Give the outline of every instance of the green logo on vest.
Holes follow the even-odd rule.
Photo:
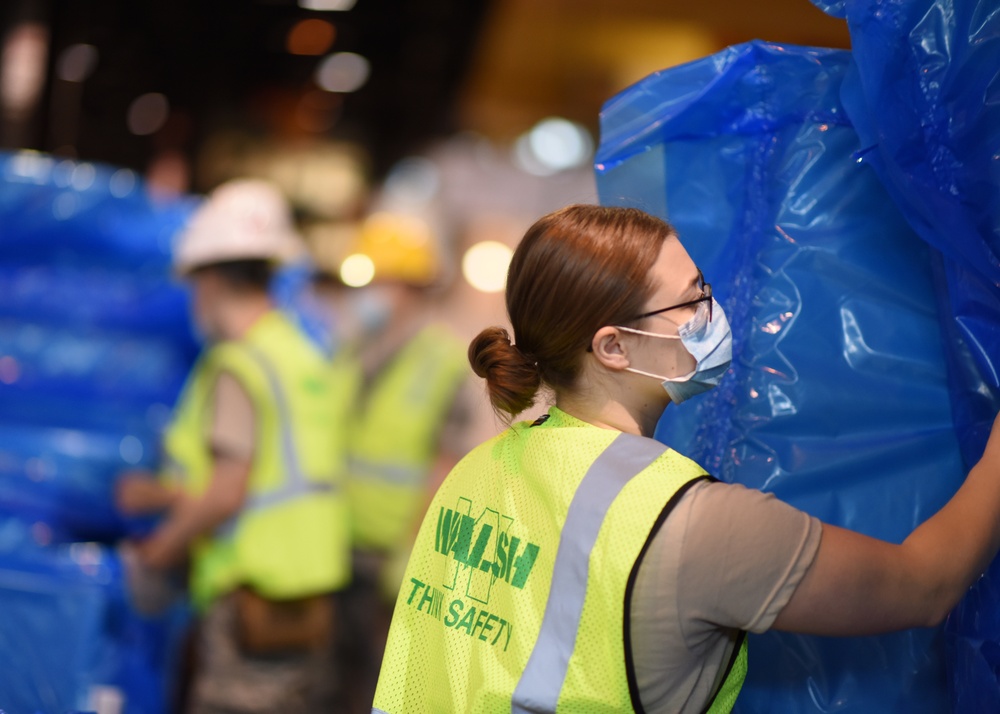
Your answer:
[[[510,532],[513,519],[487,507],[476,518],[472,517],[472,501],[461,497],[455,509],[440,508],[435,533],[435,551],[452,559],[449,571],[451,583],[443,585],[450,590],[456,590],[459,574],[468,575],[466,595],[482,603],[488,603],[494,582],[501,581],[523,590],[539,552],[539,545],[525,541]]]

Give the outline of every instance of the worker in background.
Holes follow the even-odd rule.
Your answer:
[[[175,251],[175,268],[192,285],[194,320],[209,344],[188,378],[163,444],[168,463],[157,480],[140,473],[128,473],[118,483],[119,508],[128,513],[163,511],[163,517],[150,536],[134,545],[132,557],[138,568],[157,573],[177,568],[189,561],[189,594],[199,615],[195,661],[186,710],[192,714],[314,712],[329,698],[334,592],[345,585],[350,575],[348,515],[342,487],[344,460],[343,426],[347,405],[338,399],[338,378],[327,359],[273,303],[268,289],[274,266],[304,250],[283,197],[271,184],[255,180],[234,180],[217,188],[193,216]]]
[[[429,225],[417,216],[376,211],[363,221],[352,251],[342,266],[349,272],[351,264],[374,273],[370,283],[361,288],[337,287],[332,276],[326,277],[326,291],[342,330],[341,349],[335,359],[354,361],[361,374],[360,390],[350,429],[347,491],[351,514],[353,549],[353,578],[350,587],[339,595],[344,623],[338,651],[349,687],[347,711],[369,713],[393,606],[416,530],[439,482],[469,449],[469,402],[477,385],[466,358],[466,347],[450,327],[437,318],[442,289],[442,260]],[[339,272],[341,264],[325,265],[326,273]]]

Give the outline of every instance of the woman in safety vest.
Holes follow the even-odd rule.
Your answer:
[[[531,405],[542,385],[554,392],[555,404],[539,420],[519,422],[474,450],[446,477],[423,521],[398,597],[374,703],[375,711],[393,714],[436,712],[729,712],[736,700],[747,669],[746,633],[773,629],[822,635],[863,635],[939,623],[1000,548],[1000,428],[995,425],[984,455],[952,500],[898,545],[825,524],[765,493],[712,479],[700,466],[651,438],[664,408],[715,387],[731,364],[731,335],[726,316],[670,225],[635,209],[577,205],[546,215],[528,230],[510,265],[505,296],[514,339],[501,327],[485,329],[471,344],[468,355],[476,373],[486,379],[492,404],[509,421]]]

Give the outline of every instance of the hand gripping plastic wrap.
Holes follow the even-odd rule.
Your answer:
[[[924,240],[942,253],[935,277],[941,303],[956,427],[967,466],[980,457],[1000,400],[1000,98],[1000,5],[994,0],[910,0],[890,3],[864,0],[815,4],[834,16],[846,18],[851,33],[853,63],[843,88],[844,105],[862,140],[862,153],[910,224]],[[960,714],[1000,711],[1000,562],[994,562],[945,624],[953,712]]]
[[[734,333],[734,365],[715,391],[666,410],[656,435],[722,479],[766,490],[827,522],[898,543],[948,500],[965,475],[952,417],[947,369],[933,279],[934,251],[913,231],[871,167],[857,156],[863,145],[839,98],[852,61],[848,52],[754,42],[733,47],[709,58],[654,74],[606,102],[601,118],[602,139],[595,165],[601,203],[637,206],[671,221],[728,314]],[[811,714],[815,712],[902,712],[934,714],[949,710],[942,627],[860,638],[822,638],[773,632],[750,638],[750,672],[736,709],[743,714]]]
[[[156,203],[148,196],[134,172],[62,160],[26,152],[0,155],[0,514],[18,516],[47,529],[49,540],[101,540],[116,537],[124,527],[112,506],[111,489],[115,475],[123,469],[156,466],[159,436],[198,348],[191,331],[186,293],[170,274],[171,241],[193,206],[189,200]]]

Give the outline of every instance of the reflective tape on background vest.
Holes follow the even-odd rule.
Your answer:
[[[554,712],[567,675],[569,661],[574,649],[582,614],[587,587],[590,557],[605,518],[612,504],[629,481],[653,463],[668,447],[652,439],[621,433],[591,465],[574,494],[560,535],[549,593],[539,633],[527,664],[512,696],[511,714],[540,714],[544,712]]]
[[[334,491],[334,483],[312,481],[307,478],[299,462],[291,427],[290,411],[284,390],[272,365],[262,352],[250,345],[244,345],[248,353],[262,370],[276,401],[282,445],[283,461],[287,477],[280,488],[265,493],[252,495],[240,513],[276,506],[307,494]],[[224,537],[233,533],[239,513],[216,530],[216,536]]]
[[[427,471],[426,467],[413,467],[396,464],[377,463],[370,460],[351,456],[348,462],[348,467],[352,477],[359,480],[375,481],[402,487],[417,488],[422,487]]]

